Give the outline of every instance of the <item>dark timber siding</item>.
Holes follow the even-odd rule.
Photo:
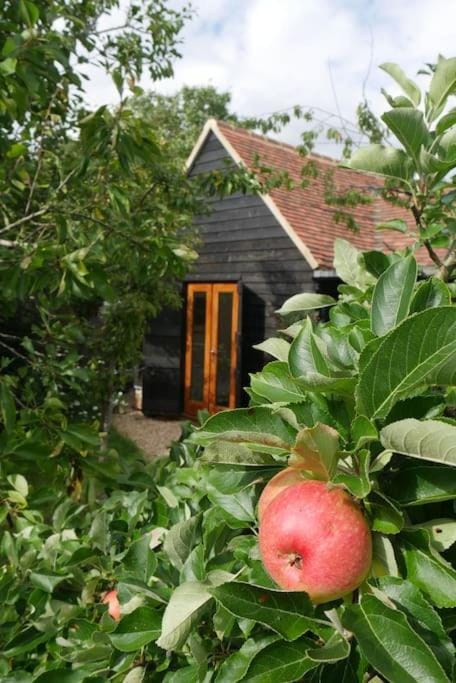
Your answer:
[[[211,213],[195,220],[201,241],[198,249],[199,257],[192,271],[187,278],[188,282],[208,282],[241,281],[243,285],[242,355],[241,362],[243,387],[248,383],[248,373],[257,370],[263,363],[263,354],[252,350],[251,346],[274,334],[278,321],[274,311],[289,297],[301,291],[314,291],[312,269],[259,196],[237,194],[221,199],[211,200]],[[174,324],[170,326],[163,317],[154,321],[146,343],[146,362],[150,375],[159,362],[162,377],[173,378],[173,392],[177,413],[181,399],[181,380],[180,371],[183,345],[182,340],[183,330],[182,317],[174,315]],[[211,133],[189,172],[193,175],[224,167],[228,154],[215,136]],[[157,390],[157,408],[162,404]],[[152,404],[149,409],[145,405],[145,411],[154,412]],[[163,387],[165,380],[157,382],[157,386]]]

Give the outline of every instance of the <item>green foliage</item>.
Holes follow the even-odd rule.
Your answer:
[[[22,2],[6,7],[9,22],[19,22],[14,51],[7,42],[0,68],[5,87],[1,139],[7,161],[0,167],[5,231],[2,243],[3,318],[10,326],[0,339],[4,353],[0,385],[1,436],[0,675],[4,681],[192,681],[355,681],[381,678],[392,682],[454,680],[453,630],[456,588],[454,561],[456,327],[451,246],[453,197],[448,173],[453,168],[452,115],[443,109],[455,86],[454,60],[439,60],[421,114],[417,87],[395,65],[383,65],[405,92],[384,120],[404,148],[378,146],[357,154],[351,164],[384,174],[410,195],[418,228],[417,245],[447,246],[437,277],[419,283],[414,248],[404,255],[362,254],[345,240],[335,244],[335,268],[342,282],[337,300],[299,295],[281,307],[288,328],[265,348],[278,358],[252,377],[249,407],[215,414],[173,446],[169,457],[146,464],[137,449],[114,433],[102,451],[98,421],[88,419],[87,405],[105,400],[125,378],[127,360],[153,308],[173,299],[171,284],[185,269],[178,233],[196,205],[195,190],[180,183],[174,163],[164,157],[160,141],[122,94],[125,84],[139,76],[143,61],[152,61],[155,75],[166,75],[182,18],[156,2],[132,9],[131,22],[153,20],[155,41],[144,43],[127,30],[98,44],[92,33],[98,16],[118,3],[76,3],[70,16],[67,3]],[[370,575],[352,596],[315,607],[305,594],[279,591],[263,568],[258,550],[256,507],[263,485],[286,465],[301,465],[307,474],[346,488],[357,500],[372,529],[374,553]],[[122,98],[118,109],[82,112],[72,39],[101,55],[110,69]],[[117,590],[122,618],[118,623],[108,614],[105,593]],[[30,104],[33,86],[24,63],[31,56],[31,72],[45,68],[36,90],[36,112]],[[67,11],[70,30],[52,31],[53,10]],[[329,321],[299,317],[328,306]],[[41,40],[23,32],[41,30]]]
[[[429,90],[423,97],[420,89],[396,64],[386,63],[380,67],[393,78],[405,94],[394,98],[383,92],[392,110],[383,113],[382,121],[401,147],[387,146],[383,140],[376,140],[370,145],[355,152],[348,163],[351,168],[372,172],[384,177],[387,181],[388,197],[397,199],[413,213],[417,236],[417,246],[424,245],[438,269],[438,277],[444,280],[452,279],[456,265],[455,220],[453,202],[455,197],[453,172],[456,166],[456,146],[454,110],[448,108],[450,98],[454,95],[456,86],[455,70],[456,58],[446,59],[441,56],[433,69]],[[399,218],[382,225],[382,229],[398,229],[407,233],[406,225]]]

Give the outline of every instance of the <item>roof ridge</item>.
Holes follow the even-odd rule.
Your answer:
[[[225,126],[232,129],[249,135],[269,144],[272,144],[280,148],[288,149],[296,153],[301,159],[310,158],[314,158],[317,160],[329,163],[332,165],[338,165],[338,160],[328,156],[313,152],[302,156],[299,152],[298,146],[293,144],[274,139],[265,135],[244,127],[222,119],[215,119],[218,126]]]

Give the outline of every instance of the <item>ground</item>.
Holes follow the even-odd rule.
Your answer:
[[[154,456],[166,454],[171,442],[179,438],[181,431],[180,422],[177,420],[154,419],[145,417],[141,411],[131,411],[126,413],[115,415],[113,423],[114,427],[122,434],[133,440],[144,453],[148,456]]]

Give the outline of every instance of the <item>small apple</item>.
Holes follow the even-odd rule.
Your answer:
[[[114,589],[105,593],[102,599],[102,604],[108,604],[108,613],[115,621],[119,621],[121,617],[120,604],[118,598],[118,591]]]
[[[280,492],[292,485],[304,481],[306,477],[305,473],[302,469],[289,467],[280,471],[279,473],[272,477],[263,490],[258,501],[258,518],[260,522],[267,507]]]
[[[270,575],[280,587],[289,591],[306,591],[313,602],[318,604],[342,597],[357,588],[368,575],[372,558],[372,540],[368,525],[359,507],[346,491],[329,483],[315,480],[307,480],[287,487],[279,493],[263,512],[259,533],[259,545],[263,564]]]

